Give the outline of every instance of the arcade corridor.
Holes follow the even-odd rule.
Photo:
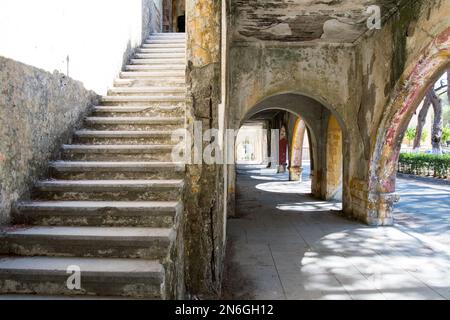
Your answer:
[[[443,235],[450,230],[450,186],[403,179],[398,179],[398,190],[402,198],[396,209],[396,223],[394,227],[372,228],[340,217],[337,210],[340,204],[318,201],[298,192],[309,192],[308,171],[303,174],[304,182],[288,182],[285,174],[278,175],[256,168],[240,168],[238,176],[237,218],[228,220],[228,249],[223,298],[253,299],[450,299],[450,245]],[[433,207],[440,209],[434,213],[417,201],[418,194],[433,202]]]

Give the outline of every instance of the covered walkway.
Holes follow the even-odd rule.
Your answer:
[[[398,179],[398,189],[402,198],[396,209],[397,224],[393,227],[372,228],[339,216],[340,203],[322,202],[309,196],[308,169],[303,174],[304,182],[288,182],[286,174],[277,174],[254,166],[240,168],[238,172],[237,217],[228,221],[228,236],[227,261],[224,284],[224,298],[253,299],[450,299],[450,186],[402,179]]]

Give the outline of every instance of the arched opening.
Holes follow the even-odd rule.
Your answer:
[[[341,188],[344,175],[343,150],[345,146],[345,129],[341,129],[337,115],[313,99],[297,94],[284,94],[279,96],[269,97],[253,108],[242,119],[236,141],[237,172],[236,177],[236,215],[227,221],[228,252],[229,259],[237,259],[226,263],[237,268],[233,270],[233,278],[237,275],[249,275],[258,282],[269,282],[272,287],[253,294],[264,299],[284,296],[276,281],[270,281],[274,262],[287,266],[289,270],[280,270],[279,275],[288,277],[288,273],[301,273],[300,269],[289,269],[304,259],[309,260],[304,254],[304,249],[321,238],[330,231],[319,224],[324,220],[329,228],[334,222],[339,229],[340,222],[347,227],[348,220],[338,214],[342,207],[340,202],[331,197],[327,198],[328,192],[337,198],[335,189]],[[258,127],[263,133],[255,134],[253,140],[263,144],[266,156],[265,161],[255,163],[250,161],[241,162],[242,140],[245,144],[252,145],[248,128]],[[238,286],[246,292],[252,290],[252,284],[242,283]],[[233,282],[225,284],[236,294]],[[257,149],[252,146],[252,154]]]
[[[410,74],[405,76],[408,86],[402,87],[392,101],[380,126],[372,159],[373,164],[370,170],[369,189],[369,223],[381,225],[394,223],[394,204],[399,201],[399,196],[396,192],[396,188],[398,165],[404,139],[407,135],[407,130],[413,116],[423,103],[427,93],[442,76],[450,66],[449,60],[450,52],[448,45],[448,37],[450,29],[447,29],[431,43],[424,51],[421,59],[409,68]]]
[[[304,156],[308,155],[307,161],[309,161],[309,147],[305,147],[305,140],[308,146],[307,132],[305,122],[301,118],[297,118],[294,126],[292,140],[290,150],[289,180],[294,181],[302,181],[303,164]],[[304,152],[306,148],[308,152]]]
[[[185,32],[186,17],[185,14],[186,10],[185,5],[185,0],[164,0],[163,5],[163,31],[166,32],[181,32],[181,33]]]
[[[404,133],[400,149],[397,167],[397,175],[395,179],[395,190],[399,200],[393,207],[393,215],[394,223],[415,230],[421,236],[446,245],[450,226],[450,98],[449,83],[450,73],[450,66],[438,78],[438,80],[426,89],[424,98],[417,107]]]

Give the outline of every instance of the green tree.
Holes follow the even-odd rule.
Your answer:
[[[442,142],[445,146],[450,140],[450,128],[446,127],[447,128],[443,128],[442,137]]]
[[[410,147],[415,138],[416,134],[416,129],[412,128],[408,128],[406,131],[405,136],[405,140]]]

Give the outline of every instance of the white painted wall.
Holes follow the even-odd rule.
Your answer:
[[[94,90],[100,94],[104,94],[122,67],[123,58],[128,46],[134,47],[140,45],[142,30],[142,0],[1,0],[0,5],[0,55],[52,72],[57,70],[63,73],[67,72],[66,56],[69,56],[69,76],[84,83],[86,88]],[[162,0],[156,0],[159,4]]]

